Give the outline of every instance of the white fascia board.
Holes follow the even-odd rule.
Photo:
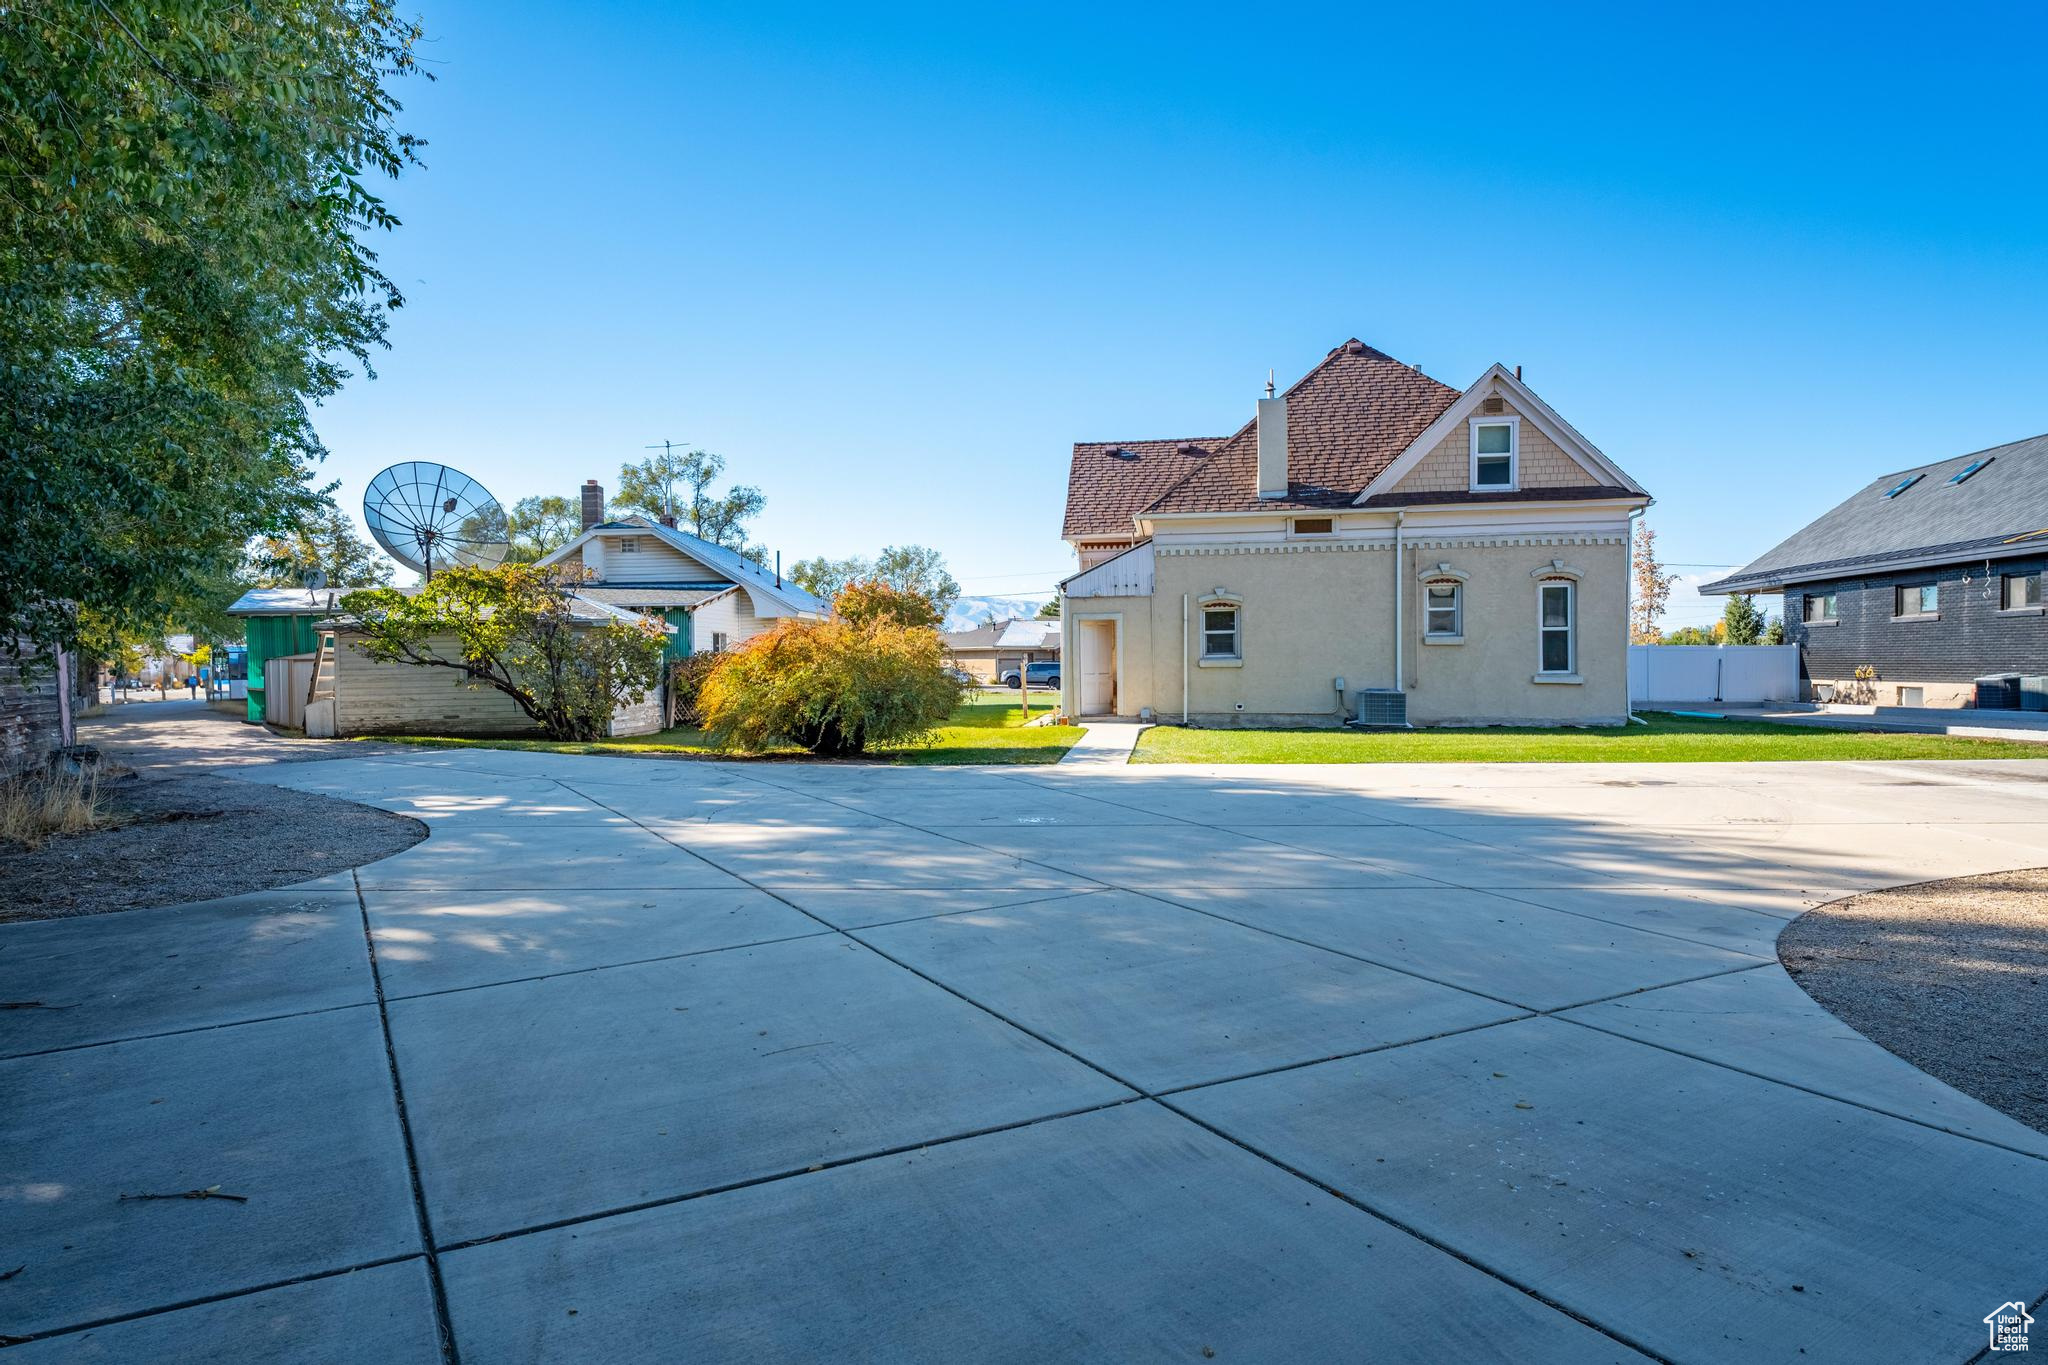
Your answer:
[[[1703,585],[1697,589],[1702,595],[1769,594],[1799,584],[1829,582],[1889,574],[1896,571],[1951,565],[1968,565],[2019,557],[2038,556],[2048,547],[2048,541],[2034,540],[2016,544],[2003,544],[1971,551],[1964,555],[1954,551],[1881,561],[1863,561],[1833,568],[1769,574],[1767,586],[1729,589]]]
[[[572,552],[580,549],[596,532],[596,527],[581,532],[564,545],[535,561],[536,567],[549,567],[561,561]]]
[[[1391,490],[1425,457],[1472,418],[1485,398],[1498,389],[1520,413],[1589,471],[1617,485],[1648,496],[1642,488],[1504,366],[1496,362],[1467,389],[1386,468],[1363,489],[1353,503],[1360,506],[1377,493]]]

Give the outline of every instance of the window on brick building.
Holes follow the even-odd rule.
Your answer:
[[[1929,616],[1938,614],[1938,587],[1935,583],[1909,586],[1900,586],[1895,589],[1895,617]]]
[[[2002,606],[2006,610],[2016,610],[2041,607],[2043,603],[2042,594],[2042,574],[2038,572],[2019,574],[2007,574],[2003,576]]]

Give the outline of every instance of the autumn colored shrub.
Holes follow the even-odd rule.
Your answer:
[[[960,702],[960,687],[947,673],[941,637],[933,629],[905,626],[885,618],[858,624],[845,620],[811,621],[788,619],[721,656],[698,694],[698,714],[707,738],[717,748],[754,751],[792,742],[824,757],[856,754],[875,744],[915,742],[946,721]]]

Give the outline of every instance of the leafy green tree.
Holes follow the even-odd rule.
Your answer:
[[[1733,645],[1753,645],[1760,642],[1764,634],[1765,622],[1763,614],[1750,594],[1733,594],[1727,599],[1722,619],[1722,636],[1725,643]]]
[[[1699,626],[1685,626],[1662,634],[1655,643],[1669,645],[1709,645],[1719,643],[1708,630]]]
[[[765,509],[765,497],[758,488],[740,485],[713,491],[725,470],[724,456],[701,450],[663,453],[621,468],[619,490],[612,507],[622,512],[638,512],[655,518],[672,515],[699,538],[740,552],[758,562],[765,559],[766,551],[749,542],[748,524]]]
[[[315,572],[325,576],[327,584],[337,589],[390,584],[394,572],[388,558],[357,534],[350,518],[330,503],[325,510],[291,531],[276,536],[258,537],[249,550],[250,587],[297,587]]]
[[[961,687],[949,674],[938,632],[881,619],[858,625],[846,620],[812,621],[784,617],[774,628],[723,654],[698,693],[697,708],[707,738],[717,748],[756,751],[791,742],[824,756],[855,755],[876,744],[917,742],[947,720],[958,705]]]
[[[514,562],[531,562],[543,558],[575,537],[581,530],[580,508],[567,497],[558,495],[537,495],[520,499],[512,507],[508,526],[511,548],[508,558]]]
[[[323,454],[309,411],[384,344],[388,313],[403,301],[369,244],[369,233],[398,223],[365,182],[414,164],[419,142],[396,127],[395,79],[413,73],[420,30],[387,0],[305,0],[282,7],[187,0],[32,0],[0,14],[0,506],[10,522],[0,541],[0,635],[77,645],[84,611],[117,627],[157,622],[235,570],[251,537],[283,535],[317,512],[322,494],[308,479]]]
[[[470,687],[489,687],[504,693],[553,740],[585,741],[604,737],[619,706],[639,703],[657,683],[666,637],[662,626],[648,618],[637,621],[577,622],[571,609],[571,584],[565,576],[530,565],[507,565],[495,568],[459,566],[440,571],[414,591],[380,588],[349,593],[339,603],[364,631],[359,646],[373,660],[458,671]],[[453,636],[453,653],[443,653],[437,642]]]
[[[929,601],[939,618],[943,619],[960,595],[960,586],[948,571],[943,557],[937,550],[924,546],[907,545],[886,547],[873,564],[872,576],[900,590],[918,595]]]
[[[835,599],[847,585],[871,574],[871,566],[867,561],[857,557],[835,560],[821,556],[797,561],[788,571],[789,580],[806,591],[828,601]]]
[[[853,583],[871,581],[927,600],[937,621],[942,621],[960,594],[960,586],[948,572],[942,554],[926,546],[907,545],[886,547],[873,561],[858,556],[836,561],[822,557],[800,561],[790,570],[789,578],[805,590],[829,600]]]

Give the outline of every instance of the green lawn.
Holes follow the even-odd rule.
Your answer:
[[[1347,730],[1215,730],[1160,726],[1143,732],[1131,761],[1142,763],[1628,762],[1679,762],[1997,758],[2048,758],[2048,744],[1955,738],[1949,736],[1849,731],[1741,720],[1688,718],[1664,713],[1642,713],[1647,724],[1592,729],[1511,727],[1374,732]]]
[[[948,725],[937,730],[930,744],[887,747],[872,751],[873,759],[908,764],[1021,764],[1057,762],[1083,733],[1079,727],[1041,726],[1026,729],[1015,691],[971,691]],[[787,759],[808,757],[794,745],[756,756],[719,753],[708,746],[701,731],[691,728],[676,728],[649,735],[581,743],[515,738],[452,738],[421,736],[364,737],[366,741],[450,748],[473,747],[566,753],[642,756],[680,756],[729,759],[753,757]],[[1033,693],[1032,717],[1041,716],[1056,707],[1055,695]]]

